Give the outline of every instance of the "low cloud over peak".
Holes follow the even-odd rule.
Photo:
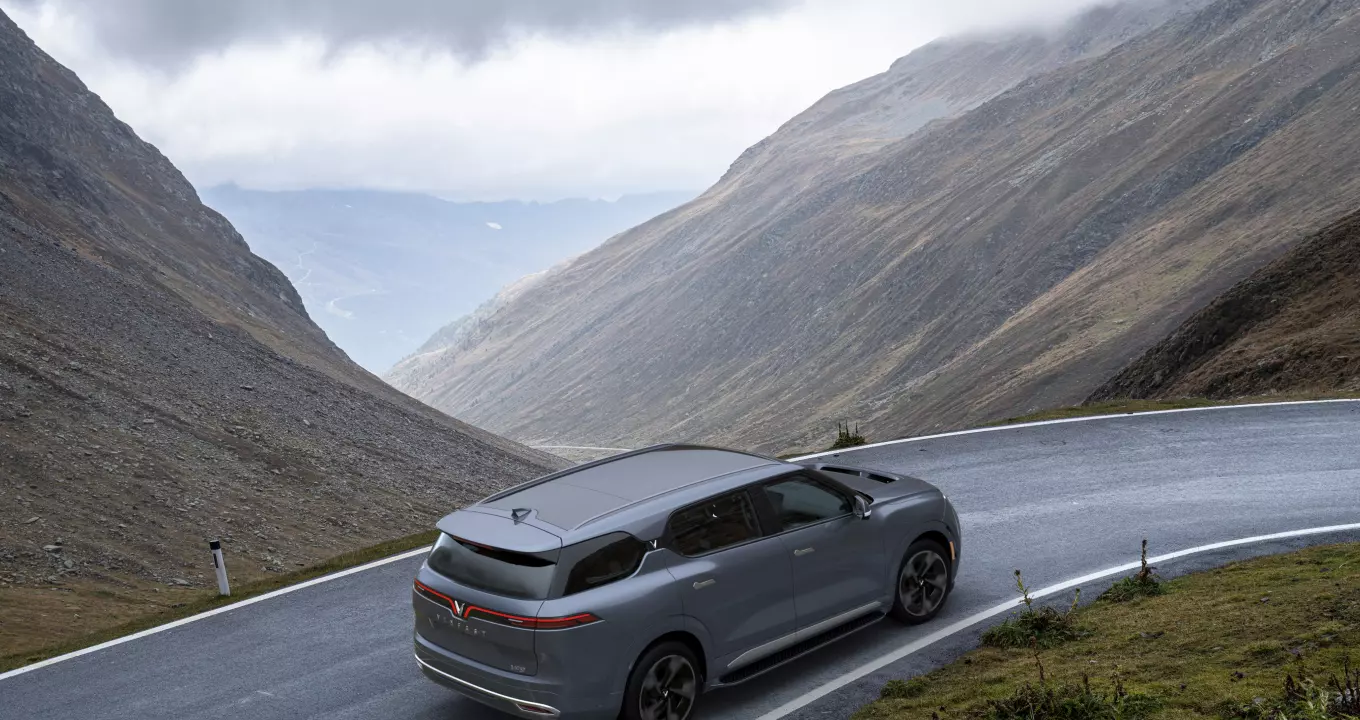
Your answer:
[[[362,42],[406,42],[447,50],[465,60],[481,58],[491,49],[519,35],[582,36],[617,29],[653,31],[724,22],[789,6],[793,0],[382,0],[74,0],[11,0],[14,6],[30,9],[46,7],[80,16],[92,25],[95,37],[110,53],[174,69],[199,54],[219,51],[239,42],[271,42],[298,36],[319,40],[338,51]]]

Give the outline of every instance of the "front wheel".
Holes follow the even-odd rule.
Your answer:
[[[697,660],[687,646],[678,642],[666,642],[650,649],[640,658],[630,675],[624,699],[623,718],[627,720],[688,720],[701,691]]]
[[[945,550],[936,542],[924,539],[913,542],[904,555],[899,569],[897,585],[892,613],[897,619],[908,624],[919,624],[931,620],[942,608],[950,592],[950,569]]]

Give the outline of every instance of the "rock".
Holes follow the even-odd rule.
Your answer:
[[[62,552],[62,546],[58,544],[51,544],[43,546],[43,550],[50,553],[58,553]]]
[[[151,425],[156,423],[156,420],[151,418],[147,418],[142,420],[143,425]]]
[[[312,427],[313,425],[310,420],[304,418],[302,422],[307,427]]]
[[[174,578],[170,580],[168,584],[175,586],[190,586],[191,584],[188,580],[181,578]]]
[[[62,564],[66,569],[70,569],[74,568],[74,562],[69,558],[64,560]]]
[[[24,521],[24,524],[31,524],[38,521],[40,518],[36,516],[34,516]]]
[[[255,387],[253,385],[243,384],[239,386],[243,390],[250,391],[254,391]]]

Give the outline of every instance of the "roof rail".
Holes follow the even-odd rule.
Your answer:
[[[491,502],[515,493],[577,472],[625,458],[653,452],[676,450],[710,450],[748,455],[769,460],[773,459],[756,453],[696,444],[672,443],[662,443],[609,456],[561,470],[505,489],[479,500],[477,504]]]

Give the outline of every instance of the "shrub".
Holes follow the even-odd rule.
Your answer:
[[[1075,611],[1080,599],[1080,589],[1077,590],[1071,605],[1065,612],[1049,606],[1035,607],[1019,570],[1015,570],[1015,578],[1018,591],[1021,595],[1025,609],[986,631],[981,638],[983,644],[999,647],[1023,647],[1033,645],[1039,648],[1049,648],[1079,637],[1083,634],[1076,624]]]
[[[1100,597],[1113,602],[1125,602],[1141,597],[1157,596],[1165,593],[1165,589],[1155,572],[1155,567],[1150,566],[1147,561],[1147,541],[1145,538],[1142,542],[1141,559],[1141,568],[1135,575],[1124,578],[1117,582]]]
[[[837,423],[837,438],[830,448],[832,450],[840,449],[864,445],[868,443],[866,439],[861,433],[860,435],[857,424],[852,432],[850,423]]]

